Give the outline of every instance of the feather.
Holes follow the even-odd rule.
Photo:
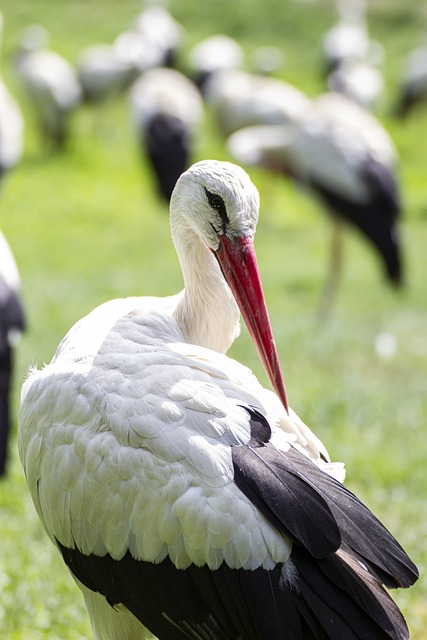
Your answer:
[[[259,425],[265,422],[265,418],[253,409],[247,409],[251,413],[254,437],[248,445],[233,447],[232,452],[236,484],[258,507],[275,526],[303,546],[316,558],[324,557],[338,549],[342,545],[353,553],[390,587],[408,587],[419,577],[417,570],[400,545],[372,513],[344,486],[319,468],[304,455],[291,446],[288,452],[280,452],[266,440],[267,428],[262,429]]]

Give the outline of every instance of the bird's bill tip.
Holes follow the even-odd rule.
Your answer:
[[[232,291],[256,348],[262,363],[272,385],[287,411],[288,406],[285,388],[277,351],[272,331],[259,273],[255,251],[252,238],[246,236],[232,240],[224,234],[220,237],[220,244],[215,254],[227,283]]]

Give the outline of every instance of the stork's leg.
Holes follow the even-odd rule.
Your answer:
[[[333,307],[338,286],[342,271],[343,259],[343,241],[342,224],[338,217],[333,217],[333,222],[331,240],[331,246],[329,264],[329,268],[324,286],[322,291],[319,308],[320,319],[324,320],[331,314]]]

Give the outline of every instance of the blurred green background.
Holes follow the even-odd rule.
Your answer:
[[[384,282],[379,264],[367,244],[349,229],[345,235],[345,269],[334,309],[328,321],[319,323],[317,308],[329,256],[330,223],[320,206],[289,183],[258,170],[249,171],[261,194],[261,212],[256,241],[258,259],[291,405],[325,443],[333,459],[346,461],[348,484],[396,536],[420,568],[421,578],[412,589],[393,594],[404,612],[415,640],[427,639],[427,584],[424,576],[427,562],[427,469],[427,102],[402,123],[391,117],[406,54],[426,39],[427,7],[421,0],[372,0],[368,13],[370,34],[384,46],[386,90],[377,113],[395,141],[400,157],[399,173],[404,203],[403,229],[407,283],[403,292],[392,291]],[[29,327],[18,348],[14,397],[15,416],[19,405],[19,386],[29,365],[48,363],[63,335],[75,321],[106,299],[129,295],[168,295],[182,288],[180,271],[170,239],[167,207],[156,198],[148,168],[142,161],[129,121],[129,110],[125,95],[97,108],[82,106],[73,118],[71,143],[66,153],[51,156],[41,149],[33,115],[16,78],[12,62],[20,30],[32,21],[43,24],[50,31],[51,47],[73,62],[84,47],[96,42],[110,42],[132,22],[141,9],[140,0],[3,0],[1,7],[5,21],[1,73],[23,109],[26,123],[26,146],[23,161],[4,181],[0,201],[0,225],[13,249],[20,269]],[[0,483],[0,628],[6,640],[80,640],[91,635],[81,596],[42,529],[30,500],[16,451],[16,428],[12,438],[9,476]],[[221,31],[238,39],[249,56],[258,45],[272,44],[282,48],[286,62],[278,74],[313,96],[324,90],[320,39],[336,20],[335,2],[324,0],[223,0],[207,1],[171,0],[168,9],[187,29],[180,63],[185,67],[185,52],[202,38]],[[230,159],[209,113],[194,158]],[[266,379],[245,329],[230,353],[253,369],[264,383]],[[397,348],[389,358],[381,357],[375,347],[377,337],[391,335]]]

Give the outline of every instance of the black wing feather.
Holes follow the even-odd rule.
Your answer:
[[[262,442],[257,435],[248,445],[233,448],[232,454],[235,471],[235,483],[257,506],[268,519],[271,512],[272,523],[309,551],[316,558],[324,557],[342,547],[356,554],[388,587],[408,587],[419,577],[417,569],[400,545],[368,508],[361,503],[359,499],[339,482],[320,469],[303,454],[292,447],[285,453],[279,451],[265,439],[266,431]],[[266,418],[251,408],[251,416],[255,424]],[[261,433],[257,424],[257,434]]]
[[[341,543],[341,535],[336,521],[327,502],[313,486],[302,478],[286,469],[285,461],[277,460],[277,450],[267,444],[262,449],[249,446],[235,447],[232,452],[233,462],[235,468],[234,481],[240,489],[257,507],[278,530],[304,546],[316,558],[321,558],[337,550]]]
[[[232,569],[224,563],[214,572],[206,566],[198,567],[191,565],[185,570],[178,570],[168,558],[157,564],[135,560],[128,551],[121,560],[115,560],[108,555],[102,557],[84,555],[77,548],[69,549],[57,542],[65,562],[76,577],[88,588],[104,595],[112,606],[122,603],[147,628],[161,640],[265,640],[282,640],[287,637],[297,640],[327,640],[327,636],[309,606],[290,589],[282,585],[280,565],[270,572],[260,568],[253,570]]]

